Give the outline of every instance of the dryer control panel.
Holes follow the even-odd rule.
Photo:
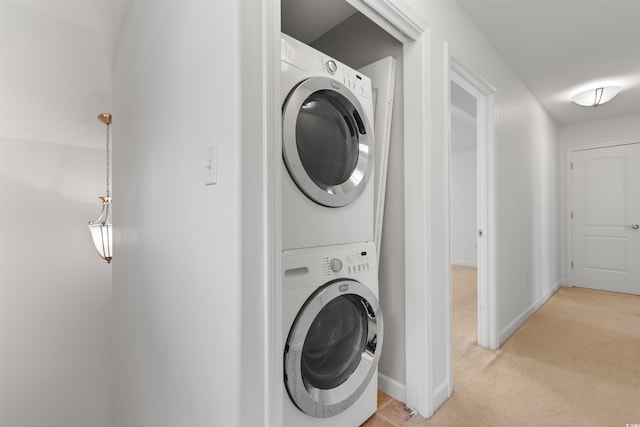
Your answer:
[[[312,75],[319,75],[329,77],[343,84],[358,96],[363,96],[370,99],[372,98],[371,81],[369,77],[361,74],[352,68],[325,54],[283,33],[281,35],[281,61],[286,63]]]
[[[359,95],[365,95],[365,78],[368,84],[369,79],[361,75],[351,68],[345,66],[331,58],[320,55],[321,72],[328,74],[343,84],[355,93]]]

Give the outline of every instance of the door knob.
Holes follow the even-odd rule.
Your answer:
[[[638,230],[640,227],[640,225],[638,224],[632,224],[634,225],[627,226],[625,227],[629,227],[633,229],[634,230]]]

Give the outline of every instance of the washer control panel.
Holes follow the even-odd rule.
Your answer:
[[[331,256],[323,257],[322,262],[323,266],[322,270],[325,276],[335,276],[337,277],[352,276],[370,271],[374,266],[372,257],[374,256],[373,251],[363,249],[356,251],[352,251],[342,254],[334,254]]]
[[[342,269],[342,265],[343,267],[342,261],[338,258],[332,258],[330,261],[330,269],[335,273],[340,272]]]

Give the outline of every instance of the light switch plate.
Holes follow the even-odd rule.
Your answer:
[[[210,145],[205,148],[205,185],[212,185],[217,184],[217,147],[214,145]]]

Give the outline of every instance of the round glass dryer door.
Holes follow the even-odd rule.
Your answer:
[[[376,369],[381,350],[383,324],[379,304],[373,293],[361,283],[350,280],[339,280],[328,284],[318,289],[307,301],[298,314],[289,333],[284,355],[285,384],[289,395],[296,406],[306,414],[321,418],[334,416],[351,406],[362,394],[369,384]]]
[[[372,169],[373,139],[372,130],[365,113],[357,97],[344,85],[332,79],[324,77],[314,77],[304,81],[291,91],[283,106],[283,157],[290,175],[300,190],[312,200],[321,205],[329,207],[339,207],[349,204],[364,191]]]

